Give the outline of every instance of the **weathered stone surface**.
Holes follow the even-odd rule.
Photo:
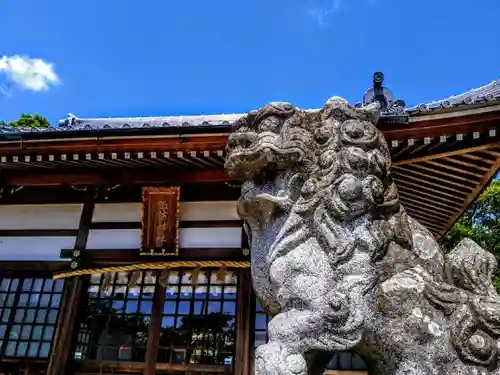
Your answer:
[[[498,344],[500,337],[500,298],[492,286],[491,278],[496,266],[495,258],[470,240],[464,240],[449,254],[445,255],[427,229],[407,215],[398,198],[398,192],[390,174],[390,154],[383,135],[376,127],[380,109],[378,102],[357,109],[340,98],[331,98],[321,110],[303,111],[287,103],[273,103],[238,120],[228,142],[227,172],[245,178],[238,206],[239,215],[243,218],[251,245],[253,283],[260,302],[273,317],[268,325],[269,342],[256,350],[256,375],[305,375],[312,366],[305,358],[314,358],[313,351],[354,350],[364,357],[372,374],[383,375],[500,374]]]

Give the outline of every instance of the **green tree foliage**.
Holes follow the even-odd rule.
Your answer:
[[[44,117],[38,114],[21,114],[20,118],[12,122],[8,122],[0,121],[0,126],[24,127],[29,128],[29,127],[38,128],[46,128],[50,126],[49,121]]]
[[[479,197],[456,223],[446,235],[443,241],[444,248],[449,251],[463,238],[468,237],[476,242],[485,249],[493,253],[496,257],[500,265],[500,180],[497,179],[492,181]],[[497,272],[494,282],[496,288],[500,291],[500,269]]]

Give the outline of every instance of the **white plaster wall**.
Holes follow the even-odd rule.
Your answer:
[[[99,230],[93,229],[90,230],[87,242],[87,249],[139,249],[141,240],[141,229],[113,229]]]
[[[219,228],[181,228],[179,235],[179,246],[183,248],[233,248],[241,246],[241,228],[225,227]],[[141,229],[94,229],[90,231],[86,249],[139,249],[141,240]]]
[[[82,208],[82,204],[54,204],[50,205],[10,205],[0,206],[0,230],[61,229],[78,229]],[[42,236],[38,237],[26,236],[24,237],[0,237],[0,261],[60,261],[60,250],[74,248],[75,236],[55,237]],[[241,246],[241,228],[227,227],[220,228],[180,228],[180,248],[232,248]],[[236,201],[220,201],[218,202],[183,202],[180,206],[182,221],[239,220],[236,210]],[[88,249],[140,249],[140,229],[127,229],[123,230],[90,230],[87,246]],[[93,217],[93,222],[141,222],[141,203],[106,203],[96,205]]]
[[[183,202],[180,206],[180,221],[200,221],[223,220],[241,220],[237,214],[236,205],[236,201],[216,201],[212,202],[207,201],[203,202]]]
[[[14,230],[47,229],[78,229],[83,204],[51,204],[49,205],[0,205],[0,230]]]
[[[60,254],[61,249],[72,249],[75,244],[75,236],[61,237],[45,237],[0,237],[0,261],[61,261]]]
[[[92,222],[141,222],[141,203],[103,203],[101,204],[96,204],[93,212]]]
[[[234,227],[222,227],[220,228],[184,228],[180,229],[179,243],[181,248],[236,248],[241,247],[242,228]]]
[[[180,221],[201,221],[224,220],[239,220],[236,209],[236,201],[203,201],[199,202],[181,202],[180,207]],[[141,203],[104,203],[95,205],[92,222],[141,222]]]

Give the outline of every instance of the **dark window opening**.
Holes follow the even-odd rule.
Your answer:
[[[326,367],[327,370],[339,370],[362,371],[366,371],[367,368],[363,360],[359,355],[355,353],[345,352],[340,352],[334,354],[332,358],[329,362]]]
[[[256,305],[255,319],[254,332],[254,343],[255,347],[265,344],[268,341],[267,328],[270,318],[258,302]]]
[[[152,272],[143,272],[135,285],[129,287],[129,278],[132,274],[124,271],[113,274],[113,279],[106,279],[107,275],[92,275],[90,281],[86,311],[80,325],[75,355],[75,359],[107,361],[144,361],[148,334],[148,325],[151,316],[156,277]]]
[[[1,277],[0,282],[0,357],[15,357],[48,358],[50,354],[54,333],[58,317],[64,282],[60,280],[53,280],[49,278],[21,277]]]
[[[237,273],[233,271],[209,270],[198,271],[170,271],[163,307],[160,342],[158,356],[158,362],[180,364],[229,365],[233,364],[235,344],[235,328],[237,285],[238,280]]]

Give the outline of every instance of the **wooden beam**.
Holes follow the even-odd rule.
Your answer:
[[[418,210],[411,208],[406,208],[406,210],[409,214],[411,216],[415,218],[419,219],[419,221],[425,221],[427,224],[436,226],[434,227],[436,228],[441,228],[444,223],[438,218],[425,213],[420,210]]]
[[[415,171],[405,169],[398,172],[400,173],[395,174],[395,179],[400,180],[404,179],[408,179],[416,182],[420,186],[426,185],[428,187],[432,187],[436,189],[440,192],[444,194],[443,190],[448,191],[450,195],[455,195],[465,197],[472,191],[472,188],[467,188],[468,192],[459,190],[448,186],[443,184],[448,181],[437,181],[435,182],[423,180],[421,177],[417,177],[411,174],[416,174],[422,176],[422,173],[415,173]],[[423,177],[427,177],[424,173]]]
[[[135,152],[195,151],[211,151],[224,150],[227,144],[228,134],[200,135],[193,134],[186,136],[172,136],[142,137],[132,136],[119,138],[115,137],[103,138],[95,137],[85,140],[74,138],[59,140],[42,141],[38,140],[30,141],[25,140],[23,141],[18,140],[0,143],[0,155],[19,155],[31,153],[43,154],[58,153],[88,153]]]
[[[241,227],[243,225],[241,220],[207,220],[203,221],[179,221],[179,228],[226,228],[230,227],[234,228]],[[93,222],[90,227],[92,229],[104,230],[141,229],[141,222]],[[0,229],[0,236],[2,231]]]
[[[407,209],[407,210],[412,217],[416,218],[420,221],[424,222],[429,225],[433,225],[436,229],[441,228],[444,224],[444,220],[446,220],[447,219],[442,219],[431,215],[424,211],[408,208]]]
[[[498,152],[494,150],[488,149],[489,150],[485,150],[485,154],[486,153],[492,156],[496,159],[498,159],[500,156],[500,152]]]
[[[430,161],[421,164],[415,163],[410,166],[427,172],[438,174],[445,177],[466,182],[475,182],[471,177],[465,177],[457,175],[457,173],[463,173],[467,174],[467,172],[461,172],[463,171],[455,167],[454,171],[455,173],[450,173],[434,168],[429,167],[423,164],[432,165],[436,167],[446,168],[447,166]],[[482,177],[481,175],[477,174],[472,174],[476,177]],[[462,186],[460,183],[458,186]]]
[[[480,166],[476,163],[470,163],[456,158],[450,157],[445,157],[443,158],[437,159],[435,160],[440,160],[447,161],[451,163],[468,167],[483,171],[484,172],[488,172],[489,168],[484,167]],[[464,156],[466,155],[461,155]]]
[[[251,326],[250,335],[250,374],[255,374],[255,333],[256,316],[257,312],[256,311],[257,300],[255,292],[252,285],[250,300],[250,328]]]
[[[462,215],[466,211],[470,205],[481,193],[485,189],[486,189],[490,182],[496,175],[500,168],[500,156],[491,167],[489,172],[485,174],[483,178],[478,182],[475,190],[469,195],[463,203],[462,208],[453,215],[448,222],[444,225],[444,229],[443,234],[449,230],[453,225]]]
[[[460,205],[457,206],[454,202],[450,202],[438,197],[434,196],[430,194],[420,192],[413,190],[404,190],[400,188],[399,191],[399,197],[404,200],[411,201],[420,202],[418,203],[425,202],[430,207],[439,207],[452,213],[459,209]]]
[[[252,290],[252,282],[249,269],[239,270],[237,307],[236,326],[236,335],[235,354],[234,375],[250,375],[250,366],[251,328],[252,330],[250,312],[252,311],[251,306],[252,300],[251,296]]]
[[[437,226],[429,223],[422,219],[415,216],[412,217],[417,220],[420,224],[427,228],[430,232],[436,236],[441,236],[443,232],[443,230],[441,226]]]
[[[85,279],[81,276],[66,280],[61,303],[61,309],[56,327],[53,343],[51,356],[47,370],[47,375],[65,375],[72,361],[70,357],[74,346],[74,342],[76,338],[78,319],[81,314],[82,298],[85,291]],[[81,215],[78,231],[75,242],[74,249],[84,251],[86,246],[95,205],[94,200],[95,191],[92,189],[88,189]]]
[[[456,192],[450,193],[441,190],[439,185],[438,187],[440,190],[433,189],[428,186],[424,185],[420,179],[411,178],[411,176],[400,176],[394,175],[394,179],[398,187],[403,186],[405,187],[409,185],[417,189],[417,191],[422,190],[428,191],[432,194],[435,194],[448,197],[454,199],[460,199],[461,202],[467,195],[466,193],[456,194]],[[405,178],[415,180],[415,182],[405,180]]]
[[[422,217],[426,217],[430,219],[431,220],[447,221],[451,215],[452,214],[444,214],[440,212],[426,208],[422,207],[419,205],[414,205],[406,203],[403,203],[403,206],[408,210],[410,210],[415,213],[422,216]]]
[[[156,375],[156,366],[158,354],[158,348],[162,331],[161,327],[165,296],[166,292],[166,288],[159,283],[160,276],[160,272],[156,272],[156,279],[155,288],[153,296],[153,305],[151,318],[149,322],[146,352],[145,357],[146,367],[143,372],[143,375]]]
[[[482,156],[480,156],[470,153],[466,153],[458,156],[460,156],[478,162],[483,162],[491,165],[494,164],[495,161],[490,159],[487,159]]]
[[[76,374],[82,374],[83,371],[102,373],[106,370],[106,373],[117,374],[136,372],[138,370],[143,370],[146,368],[146,364],[142,362],[108,361],[90,360],[79,363]],[[186,372],[205,373],[213,374],[214,373],[222,373],[226,374],[231,372],[230,366],[218,365],[179,364],[167,363],[157,363],[155,367],[157,371],[172,373],[182,373]]]
[[[418,138],[429,137],[438,137],[441,135],[453,135],[459,133],[463,134],[478,131],[486,131],[492,128],[498,128],[500,124],[500,111],[473,115],[469,115],[452,118],[426,120],[410,123],[403,126],[399,124],[380,124],[379,127],[386,138],[391,140],[396,139]]]
[[[63,185],[72,186],[90,186],[88,185],[112,186],[117,184],[130,185],[166,184],[170,185],[174,185],[190,183],[211,183],[238,182],[239,180],[230,177],[222,170],[189,170],[169,172],[168,170],[131,170],[125,171],[113,170],[94,172],[85,172],[77,173],[68,171],[64,172],[50,172],[36,170],[38,171],[5,171],[2,175],[2,182],[4,186],[22,186],[26,187],[47,186],[59,186]]]
[[[434,203],[434,201],[442,203],[446,207],[451,206],[456,207],[461,205],[461,201],[454,199],[457,197],[452,197],[450,198],[446,196],[442,196],[434,193],[434,191],[428,192],[422,189],[417,186],[411,185],[413,186],[406,186],[402,183],[398,183],[398,190],[401,197],[406,195],[411,196],[414,198],[418,198],[422,196],[430,198],[430,202]]]
[[[445,169],[453,171],[460,174],[473,176],[477,178],[482,178],[483,174],[478,173],[469,171],[464,169],[451,166],[447,164],[445,164],[438,162],[444,159],[436,159],[436,161],[429,161],[425,162],[425,164]],[[430,168],[428,169],[440,174],[455,178],[464,179],[470,181],[470,178],[466,178],[458,176],[455,174],[449,174],[445,172]],[[446,159],[453,161],[454,159],[448,158]]]
[[[164,262],[166,257],[153,257],[149,256],[145,257],[139,255],[139,249],[87,249],[87,251],[81,253],[81,261],[87,265],[98,264],[117,264],[138,263],[146,261],[148,262]],[[171,260],[226,260],[243,261],[248,260],[248,256],[243,255],[241,248],[180,248],[178,256],[167,258]],[[71,257],[73,249],[62,249],[60,255],[61,259],[67,259]]]
[[[451,211],[451,212],[438,207],[435,205],[427,204],[423,201],[416,200],[414,201],[409,200],[402,197],[400,197],[400,199],[401,203],[405,206],[413,207],[417,209],[421,209],[425,210],[426,209],[430,210],[443,217],[447,219],[455,212]]]
[[[69,237],[77,235],[78,230],[54,229],[42,229],[44,230],[36,229],[24,229],[18,230],[10,229],[2,229],[0,232],[0,237],[63,237],[67,236]]]
[[[482,151],[500,146],[500,142],[495,142],[484,145],[462,149],[441,153],[440,153],[414,158],[402,160],[392,162],[392,166],[397,166],[414,163],[421,162],[458,155],[461,156],[465,156],[472,152]],[[481,157],[479,160],[483,160]]]
[[[66,186],[34,186],[24,188],[11,194],[4,192],[3,198],[0,199],[0,204],[5,205],[32,204],[54,204],[81,203],[84,198],[85,192]],[[237,186],[230,186],[224,183],[206,183],[202,184],[185,184],[181,185],[181,202],[218,201],[234,201],[238,199],[240,195],[240,188]],[[140,202],[141,196],[141,186],[126,186],[122,185],[114,189],[108,193],[104,190],[96,197],[95,203],[119,203]]]
[[[443,184],[447,184],[452,185],[465,190],[473,191],[473,187],[467,186],[461,183],[438,177],[428,173],[425,173],[411,169],[418,166],[416,164],[412,164],[404,167],[399,167],[397,166],[393,168],[399,171],[399,174],[407,178],[413,178],[409,176],[408,177],[408,173],[422,177],[428,179],[436,181],[434,182],[420,179],[423,183],[442,188],[459,193],[468,194],[468,193],[457,190],[454,188],[446,186],[443,186]]]
[[[53,274],[57,272],[62,272],[67,270],[67,261],[0,261],[0,270],[2,270],[2,273],[12,273],[18,275],[21,273],[29,273],[31,274],[36,273],[38,277],[45,275],[48,277],[52,277]]]

